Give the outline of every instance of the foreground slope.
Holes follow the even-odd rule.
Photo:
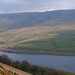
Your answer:
[[[11,72],[13,71],[9,71],[2,66],[0,64],[0,75],[19,75],[16,73]]]
[[[34,70],[31,70],[33,74],[34,75],[38,74],[39,75],[75,75],[75,73],[64,71],[57,70],[49,68],[47,68],[36,66],[34,64],[33,69]],[[7,65],[2,63],[0,63],[0,66],[3,68],[0,68],[0,75],[33,75],[26,72],[20,70]],[[40,74],[40,72],[41,72],[41,73]]]
[[[2,63],[0,63],[0,65],[4,67],[4,68],[13,72],[14,73],[16,73],[20,75],[33,75],[28,73],[27,73],[18,69],[12,67]],[[15,75],[17,74],[12,74]],[[10,73],[10,75],[11,75],[11,74]]]

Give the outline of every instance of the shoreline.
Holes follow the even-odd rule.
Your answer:
[[[61,57],[64,62],[65,60],[63,60],[63,58],[68,59],[70,58],[71,61],[73,61],[71,60],[72,57],[74,60],[75,56],[56,56],[56,55],[35,55],[35,54],[22,54],[22,53],[16,54],[16,53],[4,52],[4,53],[1,52],[1,55],[0,55],[1,56],[1,55],[7,55],[8,57],[11,57],[12,60],[16,61],[16,60],[23,61],[23,60],[27,60],[29,63],[34,64],[39,66],[43,66],[43,67],[50,67],[50,68],[53,68],[59,70],[69,71],[69,72],[72,72],[72,71],[69,70],[69,69],[65,69],[65,66],[64,66],[64,69],[62,68],[62,65],[61,68],[53,67],[51,66],[52,62],[51,62],[51,64],[47,65],[47,63],[45,65],[38,65],[39,63],[42,62],[42,61],[40,61],[38,57],[40,57],[41,60],[41,56],[43,58],[43,62],[45,60],[44,57],[48,58],[48,57],[53,60],[52,61],[55,61],[56,64],[56,61],[55,61],[56,60],[56,57],[58,59],[57,63],[60,63],[58,61],[60,61],[61,60]],[[35,62],[34,58],[36,59],[36,61],[38,60],[39,61],[38,64]],[[13,55],[17,57],[16,59],[13,58]],[[48,63],[50,63],[50,61],[48,59],[46,61],[49,61]],[[34,62],[31,63],[31,61],[34,61]],[[20,55],[23,55],[23,56],[20,56]],[[27,58],[24,58],[24,56]],[[18,58],[20,56],[20,58]],[[73,72],[75,72],[74,70]],[[71,67],[71,66],[68,66]],[[43,57],[43,56],[45,56]],[[22,60],[21,59],[22,58]],[[1,50],[0,50],[1,51]],[[37,58],[37,59],[36,58]],[[19,59],[20,59],[20,60]],[[32,60],[31,59],[32,59]],[[31,60],[31,61],[30,60]],[[68,61],[69,62],[69,61]],[[35,62],[35,63],[34,62]],[[63,65],[63,64],[62,64]],[[64,64],[65,65],[65,64]],[[67,65],[67,64],[66,64]]]
[[[11,53],[18,54],[22,54],[33,55],[47,55],[58,56],[69,56],[67,57],[71,56],[75,56],[75,55],[66,55],[54,54],[48,54],[36,53],[24,53],[20,52],[22,53],[18,52],[8,51],[3,51],[1,48],[0,50],[2,52]]]

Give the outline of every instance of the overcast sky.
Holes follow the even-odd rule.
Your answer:
[[[60,10],[65,9],[75,9],[75,0],[0,0],[0,14],[5,13],[9,13],[22,12],[34,12],[39,11],[37,12],[42,11],[40,12],[47,11],[58,10],[62,9]]]

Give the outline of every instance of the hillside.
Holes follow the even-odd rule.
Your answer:
[[[0,68],[0,71],[3,72],[5,73],[1,75],[33,75],[28,73],[27,73],[18,69],[12,67],[2,63],[0,63],[0,67],[1,66],[4,68]],[[1,73],[0,72],[0,74],[1,74]]]
[[[14,13],[10,14],[0,14],[0,31],[2,31],[10,29],[20,28],[32,26],[58,26],[62,25],[60,26],[67,25],[71,25],[69,26],[75,25],[75,13],[74,15],[75,11],[75,10],[57,10],[59,11],[54,11],[40,12],[30,12],[20,13],[16,13],[12,14]]]
[[[52,27],[46,26],[41,27],[43,26],[37,26],[35,27],[29,27],[18,29],[10,30],[2,32],[0,32],[0,49],[2,49],[4,51],[18,52],[22,53],[26,53],[41,54],[49,54],[64,55],[75,55],[75,43],[74,45],[75,41],[75,26],[56,26]]]
[[[4,14],[0,14],[0,49],[2,49],[4,51],[16,52],[23,53],[41,54],[47,54],[64,55],[75,55],[75,13],[74,15],[75,11],[75,10],[57,10],[59,11],[54,11],[38,12],[30,12],[20,13]]]

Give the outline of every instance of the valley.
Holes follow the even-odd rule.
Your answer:
[[[0,75],[75,75],[75,1],[73,0],[0,0]]]

